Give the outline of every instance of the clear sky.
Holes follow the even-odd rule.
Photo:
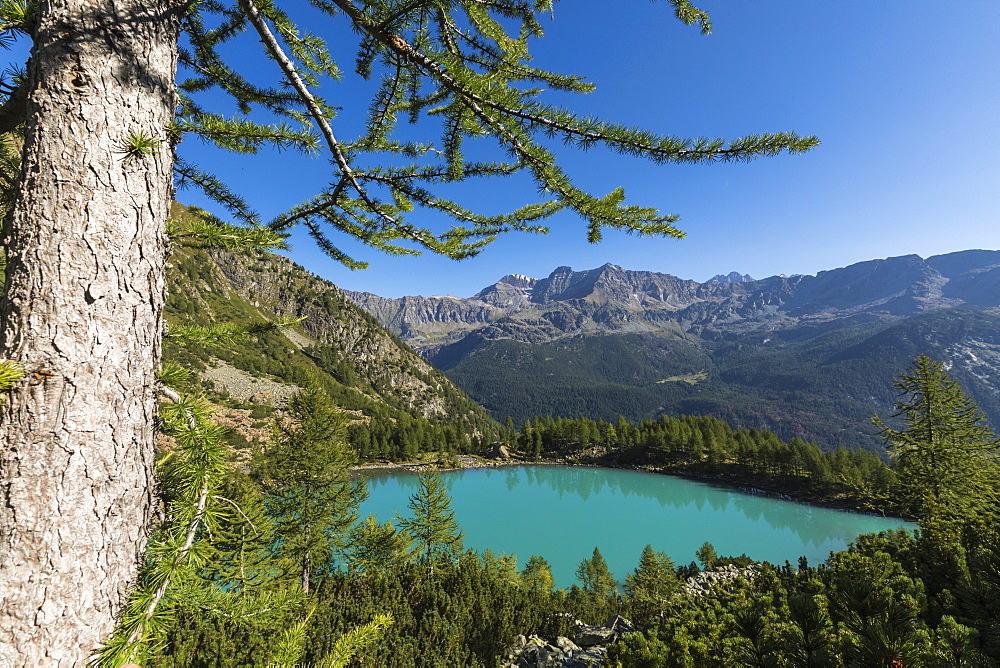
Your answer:
[[[516,234],[499,239],[478,258],[456,262],[428,255],[412,258],[389,257],[344,240],[343,247],[371,264],[368,270],[351,272],[319,253],[307,237],[294,236],[292,259],[342,287],[387,296],[445,294],[468,296],[510,272],[542,278],[562,264],[581,271],[610,262],[630,269],[658,271],[701,281],[734,270],[760,278],[781,273],[810,274],[864,260],[914,253],[926,256],[971,248],[1000,249],[1000,1],[970,0],[961,3],[924,0],[705,0],[698,4],[711,13],[715,30],[709,37],[674,20],[668,3],[639,0],[563,0],[533,50],[537,66],[583,75],[598,85],[594,93],[557,99],[576,110],[667,134],[734,138],[752,132],[792,131],[818,135],[823,144],[807,154],[760,159],[750,163],[698,166],[660,166],[598,150],[559,149],[559,157],[577,183],[600,195],[624,185],[628,201],[679,214],[687,239],[650,239],[608,232],[600,245],[586,243],[583,222],[566,213],[553,218],[550,236]],[[187,138],[180,147],[183,154],[217,170],[267,218],[304,199],[327,180],[327,160],[265,155],[250,158],[219,156]],[[511,209],[532,199],[534,188],[524,182],[492,182],[462,191],[464,202],[488,210]],[[333,128],[345,139],[358,129],[355,112],[368,104],[352,81],[353,56],[341,61],[348,79],[322,91],[329,101],[346,109]],[[180,192],[180,200],[214,209],[193,191]]]

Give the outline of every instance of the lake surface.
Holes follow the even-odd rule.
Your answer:
[[[912,529],[915,523],[830,509],[744,493],[725,487],[665,475],[626,470],[556,466],[515,466],[487,469],[472,469],[443,473],[457,518],[465,534],[464,547],[516,555],[521,568],[532,555],[541,555],[550,562],[557,587],[564,588],[574,583],[576,567],[598,547],[619,582],[636,567],[645,544],[668,554],[677,565],[693,562],[695,552],[706,540],[712,543],[721,557],[745,553],[755,560],[795,564],[802,554],[814,565],[824,561],[831,551],[845,548],[858,534],[902,527]],[[361,507],[362,518],[371,512],[382,522],[409,514],[409,497],[417,491],[417,476],[407,472],[365,471],[371,496]]]

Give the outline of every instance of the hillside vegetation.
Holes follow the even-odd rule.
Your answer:
[[[893,404],[892,376],[920,353],[944,361],[994,422],[1000,422],[1000,251],[971,250],[923,259],[914,255],[860,263],[810,276],[779,276],[758,280],[698,283],[655,272],[631,271],[612,265],[580,272],[561,266],[545,279],[509,275],[471,297],[406,297],[394,300],[359,292],[347,294],[446,373],[499,420],[510,414],[518,423],[538,414],[611,420],[622,414],[632,421],[666,414],[712,415],[740,427],[775,430],[783,439],[804,438],[831,450],[843,446],[877,449],[881,446],[869,424],[871,415]]]
[[[203,325],[247,324],[264,321],[303,319],[294,327],[267,332],[253,339],[220,345],[190,346],[168,336],[165,340],[165,357],[197,371],[204,387],[220,398],[254,412],[259,419],[269,416],[293,392],[311,382],[317,383],[339,407],[354,413],[354,432],[358,439],[375,445],[362,448],[363,456],[402,457],[405,449],[412,453],[426,435],[436,435],[462,449],[491,438],[498,427],[488,414],[437,370],[343,296],[337,288],[280,255],[239,253],[178,247],[171,259],[166,311],[168,323]],[[411,437],[385,435],[387,424],[393,434],[415,434]]]
[[[256,416],[259,442],[236,468],[204,401],[181,397],[164,404],[160,415],[177,444],[160,463],[170,520],[156,531],[140,587],[105,655],[111,664],[127,654],[152,667],[329,664],[333,656],[354,657],[354,664],[398,666],[465,665],[751,666],[996,665],[1000,659],[996,437],[940,364],[921,356],[895,386],[906,396],[888,398],[881,415],[897,411],[904,419],[881,427],[894,464],[864,450],[824,451],[801,438],[783,439],[764,429],[733,427],[714,417],[663,416],[635,421],[544,417],[500,426],[417,355],[346,301],[338,290],[281,258],[182,249],[175,257],[170,321],[248,324],[262,319],[307,320],[249,342],[196,346],[168,336],[169,354],[200,373],[202,386],[218,381],[210,396]],[[355,458],[409,459],[430,448],[438,452],[481,451],[486,443],[529,459],[636,466],[768,488],[803,499],[920,516],[921,530],[864,536],[820,565],[754,563],[744,555],[718,555],[708,542],[697,551],[698,563],[677,565],[651,541],[624,582],[616,582],[598,549],[579,563],[577,585],[557,591],[544,555],[503,555],[465,550],[442,478],[424,472],[405,512],[385,524],[358,516],[367,485],[349,473]],[[564,365],[575,379],[550,397],[564,402],[587,391],[588,368],[578,366],[581,357],[624,388],[646,384],[693,399],[721,373],[718,360],[731,355],[730,381],[749,384],[781,359],[766,356],[780,346],[796,350],[802,367],[893,357],[953,330],[983,336],[992,316],[961,306],[909,318],[910,326],[868,331],[863,316],[853,322],[857,329],[821,326],[798,338],[787,331],[747,352],[748,339],[697,336],[673,325],[663,336],[642,332],[560,338],[530,350],[512,341],[497,368],[536,377]],[[787,376],[773,390],[786,392],[795,377]],[[517,355],[550,349],[551,359]],[[225,395],[248,389],[249,398],[227,399]],[[131,644],[130,629],[141,629],[141,639]],[[924,423],[938,436],[925,440]]]

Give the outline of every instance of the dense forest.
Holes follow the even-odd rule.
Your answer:
[[[166,432],[173,438],[161,465],[172,520],[154,537],[144,578],[116,638],[107,646],[102,661],[111,666],[128,658],[149,666],[342,665],[430,666],[571,665],[545,662],[556,644],[618,666],[1000,666],[1000,539],[998,535],[998,442],[978,411],[938,363],[920,357],[898,381],[897,429],[877,421],[892,456],[890,465],[864,450],[829,453],[798,439],[785,444],[772,433],[731,428],[715,418],[685,417],[631,422],[538,418],[515,430],[511,421],[500,431],[508,445],[536,458],[590,455],[607,461],[723,477],[769,480],[807,495],[880,505],[920,517],[920,529],[863,536],[821,564],[756,564],[744,555],[718,555],[708,542],[697,552],[698,563],[676,564],[654,545],[647,546],[624,582],[616,582],[598,549],[581,557],[577,585],[556,590],[545,555],[533,555],[520,565],[516,556],[466,550],[441,477],[426,471],[405,515],[383,524],[358,517],[358,504],[368,495],[364,483],[349,473],[359,454],[348,440],[349,418],[317,383],[291,397],[284,412],[272,416],[272,436],[243,467],[226,464],[232,454],[201,400],[176,401],[164,410]],[[603,645],[585,650],[569,640],[621,616]],[[473,446],[431,433],[439,453]],[[191,376],[177,368],[166,378],[181,389]]]
[[[926,353],[945,360],[969,340],[994,342],[1000,323],[997,314],[978,307],[957,307],[912,315],[892,322],[867,314],[776,329],[710,333],[623,333],[569,336],[541,343],[528,343],[511,337],[455,343],[456,353],[449,359],[448,348],[429,357],[459,386],[500,420],[509,414],[518,424],[537,415],[581,416],[614,422],[620,414],[633,422],[665,413],[713,416],[731,424],[773,431],[786,441],[797,436],[832,451],[840,447],[879,450],[882,442],[869,422],[873,409],[892,405],[891,379],[915,357]],[[993,390],[988,370],[970,371],[969,363],[956,361],[951,370],[993,420],[1000,415],[1000,396]]]
[[[566,590],[553,591],[540,575],[545,563],[537,558],[519,572],[497,556],[467,552],[438,563],[432,573],[419,564],[391,564],[363,571],[352,568],[325,576],[313,596],[303,649],[305,661],[321,661],[338,639],[379,614],[391,614],[394,621],[381,640],[362,652],[363,665],[412,666],[422,665],[493,666],[520,634],[536,634],[545,638],[572,637],[576,620],[598,625],[618,613],[628,618],[636,630],[610,645],[609,664],[625,666],[695,666],[718,665],[761,666],[989,666],[999,662],[1000,545],[995,540],[927,528],[915,537],[904,532],[862,536],[850,550],[834,554],[825,564],[761,565],[759,569],[704,591],[688,590],[682,578],[729,564],[746,565],[740,558],[710,557],[700,564],[677,569],[663,553],[644,552],[622,590],[613,579],[591,578]],[[211,614],[191,604],[172,618],[161,649],[149,666],[220,666],[265,665],[272,655],[274,626],[263,628],[253,621]],[[599,553],[580,564],[585,571]]]
[[[622,418],[613,423],[581,417],[573,419],[545,417],[527,421],[511,440],[527,459],[596,463],[604,465],[637,467],[751,485],[803,499],[885,512],[905,512],[891,502],[895,482],[895,473],[878,455],[864,450],[843,448],[828,452],[797,437],[785,442],[772,432],[758,429],[733,429],[726,423],[713,417],[685,416],[677,418],[666,416],[632,423]]]

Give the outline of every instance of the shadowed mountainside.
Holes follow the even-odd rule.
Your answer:
[[[811,276],[776,276],[754,281],[735,273],[699,283],[656,272],[626,270],[611,264],[583,272],[560,266],[543,280],[510,274],[471,297],[407,297],[392,300],[365,293],[344,293],[433,362],[497,417],[512,416],[518,421],[542,413],[612,419],[621,414],[634,419],[665,413],[714,415],[737,425],[772,429],[785,438],[801,436],[831,448],[841,444],[877,448],[880,443],[868,422],[873,413],[888,414],[895,396],[890,382],[916,355],[925,353],[949,363],[956,377],[979,402],[995,424],[1000,422],[1000,251],[970,250],[927,258],[911,255],[863,262]]]

